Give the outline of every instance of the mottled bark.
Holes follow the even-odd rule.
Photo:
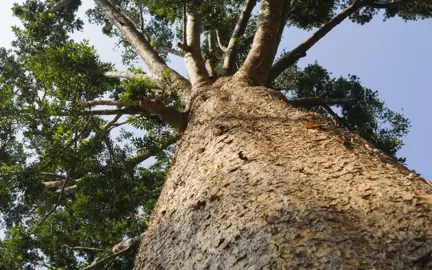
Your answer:
[[[148,229],[142,236],[134,269],[431,269],[432,229],[431,193],[432,186],[386,155],[373,150],[372,146],[356,135],[336,127],[330,120],[318,114],[293,108],[281,99],[279,95],[263,87],[249,87],[233,78],[221,78],[212,85],[201,88],[191,108],[189,125],[177,145],[174,159]]]
[[[239,79],[244,81],[248,81],[253,84],[261,85],[265,84],[268,76],[269,70],[273,62],[276,53],[279,40],[279,28],[282,17],[283,0],[262,0],[259,15],[259,21],[258,26],[251,49],[242,67],[236,72],[235,76]]]

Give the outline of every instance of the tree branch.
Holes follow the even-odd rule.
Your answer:
[[[410,1],[406,0],[399,0],[401,1],[397,1],[386,3],[377,3],[374,1],[366,1],[365,5],[372,8],[381,9],[398,8],[403,4]],[[421,0],[420,1],[421,3]]]
[[[184,57],[185,53],[183,52],[172,48],[160,43],[152,42],[153,47],[162,51],[175,55],[180,57]]]
[[[105,124],[102,128],[102,129],[107,130],[116,124],[119,119],[121,118],[123,114],[119,113],[113,118],[113,119]]]
[[[53,181],[43,182],[43,185],[46,187],[44,188],[50,189],[50,190],[59,188],[64,184],[65,180],[59,180],[57,181]],[[73,179],[69,179],[69,182],[67,183],[67,187],[70,183],[70,185],[74,185],[76,184],[78,180]]]
[[[277,47],[279,47],[280,42],[282,38],[283,32],[287,23],[289,15],[290,15],[291,7],[292,0],[288,0],[284,1],[282,9],[282,16],[281,22],[279,26],[279,31],[278,36]]]
[[[283,0],[262,0],[259,15],[258,29],[255,35],[251,50],[250,50],[246,59],[242,67],[235,74],[236,77],[249,82],[253,84],[262,85],[266,83],[269,71],[275,56],[277,49],[278,41],[279,27],[282,15],[282,10]]]
[[[77,191],[77,187],[78,189],[77,185],[72,185],[74,186],[69,186],[64,188],[63,190],[63,194],[75,194]],[[57,190],[53,193],[60,193],[61,195],[62,191],[61,189]]]
[[[255,7],[257,0],[247,0],[246,4],[240,15],[239,19],[231,36],[229,42],[228,47],[224,50],[226,53],[224,57],[223,66],[224,74],[230,74],[234,73],[234,71],[239,43],[240,39],[244,34],[246,30],[247,24],[251,16],[253,8]]]
[[[207,34],[208,50],[208,52],[205,52],[204,55],[205,66],[210,78],[217,76],[214,68],[214,62],[215,52],[214,47],[215,49],[215,44],[214,40],[213,31],[209,31]]]
[[[220,37],[219,31],[217,30],[215,30],[216,34],[216,38],[219,48],[224,52],[226,52],[227,51],[227,47],[222,44]]]
[[[68,249],[73,250],[85,251],[94,252],[101,252],[105,251],[103,249],[88,247],[78,246],[74,246],[72,247],[65,244],[62,246],[64,246]]]
[[[56,203],[50,211],[40,220],[30,232],[29,235],[33,233],[42,223],[44,221],[56,210],[59,205],[61,200],[64,193],[65,188],[67,183],[68,183],[69,177],[71,173],[71,169],[67,174],[66,178],[61,188],[61,190]]]
[[[116,106],[123,106],[138,107],[147,110],[152,113],[158,116],[162,120],[181,132],[186,128],[187,122],[185,114],[178,111],[173,107],[164,105],[164,104],[156,100],[142,99],[143,100],[135,101],[97,100],[83,102],[82,104],[85,106],[97,106],[101,105]],[[117,110],[116,114],[120,113],[124,113],[124,110]],[[94,112],[93,110],[89,112]]]
[[[143,34],[138,31],[133,22],[120,12],[107,0],[94,0],[98,7],[101,8],[107,18],[118,28],[121,33],[123,38],[127,40],[136,50],[150,70],[152,74],[157,75],[158,83],[164,85],[163,77],[162,74],[164,74],[168,71],[170,79],[175,82],[175,84],[183,86],[186,90],[190,87],[190,83],[183,77],[175,71],[168,67],[161,57],[157,54],[143,35]]]
[[[309,107],[327,105],[331,105],[342,104],[347,103],[353,100],[352,98],[306,98],[302,98],[300,99],[288,100],[288,103],[294,106]]]
[[[119,78],[136,79],[152,79],[152,76],[148,74],[142,73],[123,72],[121,71],[108,71],[110,72],[105,72],[105,74],[104,75],[109,78]]]
[[[105,109],[99,110],[89,110],[91,111],[83,110],[78,112],[79,115],[115,115],[120,114],[135,115],[143,113],[143,110],[138,108],[136,108],[131,109],[109,109],[103,110]],[[68,116],[72,114],[69,112],[61,112],[56,116]]]
[[[152,149],[145,151],[139,151],[136,153],[126,158],[124,162],[126,164],[133,167],[137,166],[138,164],[155,155],[155,151],[164,149],[171,145],[177,141],[179,137],[179,135],[175,135],[173,136],[172,136],[161,138],[162,142],[155,148],[157,149]]]
[[[334,121],[335,125],[338,126],[346,126],[345,122],[344,121],[338,114],[333,111],[329,105],[322,105],[322,106],[331,116]]]
[[[299,45],[294,49],[290,52],[281,57],[271,68],[267,81],[267,84],[271,83],[274,79],[278,77],[282,72],[297,62],[301,58],[306,56],[306,52],[318,42],[322,38],[326,35],[335,27],[340,24],[343,20],[351,15],[364,5],[359,0],[355,0],[352,4],[345,9],[331,20],[323,26],[305,41]]]
[[[101,265],[102,264],[106,262],[119,256],[127,251],[128,251],[137,247],[140,241],[140,237],[135,237],[137,238],[128,239],[121,242],[113,247],[113,251],[116,246],[121,245],[123,244],[121,243],[127,243],[127,245],[122,249],[102,259],[99,258],[99,257],[95,259],[92,263],[92,264],[85,268],[83,269],[85,270],[89,270]]]
[[[185,43],[186,49],[185,60],[186,70],[193,86],[201,83],[209,79],[209,75],[206,69],[200,46],[201,22],[201,17],[197,14],[187,14],[187,30],[186,45]]]

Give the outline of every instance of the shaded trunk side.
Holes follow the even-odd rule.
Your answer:
[[[143,235],[134,269],[394,269],[431,269],[432,217],[430,197],[432,186],[387,156],[375,153],[369,144],[357,136],[335,127],[331,121],[319,115],[290,107],[278,95],[263,87],[249,87],[225,77],[202,90],[192,105],[191,120],[175,151],[175,158],[148,229]]]

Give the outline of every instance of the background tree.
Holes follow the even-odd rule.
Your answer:
[[[430,214],[431,187],[396,161],[394,157],[409,127],[409,120],[385,107],[375,91],[363,87],[356,76],[333,78],[327,70],[316,63],[300,70],[295,63],[345,18],[364,25],[378,14],[387,19],[398,16],[406,20],[426,19],[432,15],[432,4],[428,1],[283,1],[279,0],[215,1],[163,1],[95,0],[96,8],[86,12],[92,22],[101,25],[105,34],[117,39],[123,48],[122,57],[129,71],[115,71],[112,64],[103,62],[88,42],[75,42],[69,37],[72,32],[82,30],[83,22],[75,15],[81,0],[48,1],[28,0],[14,6],[13,13],[22,20],[23,27],[13,27],[16,37],[12,50],[2,49],[0,53],[1,71],[1,152],[1,211],[7,234],[0,244],[0,267],[32,270],[38,266],[57,269],[104,268],[121,269],[158,267],[191,269],[220,264],[224,268],[255,266],[313,267],[318,265],[330,267],[426,268],[431,266]],[[309,39],[288,52],[284,52],[274,61],[285,25],[316,30]],[[170,53],[184,58],[188,79],[167,65]],[[154,157],[153,165],[145,169],[140,163]],[[165,180],[165,186],[157,208],[153,209]],[[146,73],[141,66],[139,59],[145,62]],[[177,142],[175,155],[170,151]],[[118,128],[118,136],[111,135]]]

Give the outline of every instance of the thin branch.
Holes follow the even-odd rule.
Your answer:
[[[338,114],[333,111],[329,105],[322,105],[322,106],[331,116],[334,121],[335,125],[340,126],[346,126],[345,122],[344,122],[343,118],[341,118]]]
[[[338,105],[347,103],[353,100],[352,98],[302,98],[300,99],[288,100],[288,103],[295,106],[308,107],[318,106],[327,105],[334,105],[338,104]]]
[[[63,193],[64,194],[75,194],[77,192],[78,186],[76,185],[72,185],[74,186],[69,186],[64,188]],[[61,189],[57,190],[53,193],[62,193]]]
[[[158,116],[163,121],[164,121],[181,132],[186,128],[187,122],[184,114],[180,112],[173,107],[165,105],[157,100],[143,99],[142,100],[136,101],[97,100],[83,102],[82,104],[86,106],[97,106],[101,105],[116,106],[125,106],[138,107],[146,110]],[[124,110],[117,110],[117,113],[124,113]],[[94,110],[89,112],[95,112]]]
[[[65,180],[59,180],[57,181],[53,181],[43,182],[43,185],[48,189],[56,189],[60,187],[64,184]],[[70,185],[74,185],[81,179],[69,179],[67,186],[70,184]]]
[[[92,111],[83,110],[76,113],[79,115],[115,115],[120,114],[133,115],[142,114],[143,110],[139,108],[136,109],[134,108],[130,109],[109,109],[103,110],[105,109],[99,110],[90,110]],[[57,116],[68,116],[72,113],[68,112],[61,112],[57,114],[55,115]]]
[[[54,4],[52,4],[49,8],[48,12],[55,12],[59,10],[65,6],[69,3],[69,0],[61,0]]]
[[[187,43],[187,9],[186,0],[184,0],[183,13],[183,19],[182,36],[182,43],[185,44]]]
[[[30,232],[29,235],[33,233],[43,222],[44,221],[56,210],[60,203],[67,183],[68,183],[69,177],[71,173],[71,169],[67,174],[66,179],[65,179],[61,189],[61,191],[58,197],[57,201],[53,207],[35,226]]]
[[[155,152],[166,148],[173,144],[178,140],[179,136],[180,135],[173,135],[175,136],[171,136],[162,138],[160,139],[164,141],[154,149],[152,149],[145,151],[139,151],[136,153],[126,158],[124,162],[126,164],[133,167],[137,166],[138,164],[155,155]]]
[[[399,0],[401,1],[397,1],[385,3],[377,3],[373,1],[372,2],[366,1],[366,6],[373,8],[380,9],[398,8],[402,6],[400,5],[410,1],[406,0]]]
[[[116,124],[118,120],[122,117],[123,114],[119,113],[113,118],[113,119],[105,124],[102,128],[103,130],[107,130]]]
[[[224,52],[228,51],[227,50],[227,47],[223,45],[221,40],[220,35],[218,30],[214,31],[216,32],[216,37],[219,48]]]
[[[109,162],[111,177],[111,179],[113,183],[115,197],[117,197],[116,192],[116,190],[114,178],[114,161],[115,163],[114,157],[115,159],[114,152],[112,146],[112,144],[109,137],[109,130],[101,130],[98,124],[94,121],[93,116],[91,119],[92,124],[97,135],[102,139],[106,146],[108,150],[109,156]],[[108,134],[104,134],[105,131]]]
[[[88,247],[78,246],[74,246],[72,247],[65,244],[62,246],[64,246],[68,249],[73,250],[85,251],[92,252],[101,252],[105,251],[103,249]]]
[[[187,28],[186,49],[186,53],[184,57],[186,66],[186,70],[191,81],[192,85],[196,85],[208,80],[209,79],[209,75],[205,67],[203,56],[201,50],[200,38],[201,30],[201,19],[200,15],[196,14],[192,14],[188,13],[187,16]]]
[[[230,38],[229,43],[225,51],[226,53],[224,57],[223,68],[225,74],[232,74],[234,69],[237,55],[238,47],[239,47],[240,39],[244,34],[246,30],[246,28],[251,16],[253,8],[254,8],[258,0],[247,0],[246,4],[240,15],[239,19],[232,34]]]
[[[131,240],[130,244],[126,247],[102,259],[96,258],[92,263],[92,264],[82,270],[89,270],[101,265],[102,264],[121,255],[126,252],[137,247],[139,243],[140,239],[138,236],[137,238],[129,239],[127,240]]]
[[[354,0],[352,4],[345,9],[313,34],[305,41],[299,45],[294,49],[290,52],[281,57],[271,68],[268,76],[267,83],[268,84],[276,78],[285,70],[297,62],[301,58],[306,56],[306,52],[316,44],[320,40],[326,35],[335,27],[340,24],[343,20],[351,15],[364,5],[358,0]]]
[[[258,26],[251,49],[242,67],[236,72],[235,76],[240,79],[256,85],[264,85],[267,81],[268,74],[276,54],[278,42],[279,26],[282,19],[282,9],[284,0],[262,0],[259,16]]]
[[[152,44],[154,48],[155,48],[168,53],[181,57],[184,57],[185,53],[181,51],[174,49],[168,46],[161,43],[159,43],[153,42]]]
[[[158,75],[157,79],[161,85],[165,83],[162,77],[163,74],[168,72],[170,79],[178,85],[182,85],[185,88],[189,88],[190,84],[188,80],[187,80],[174,70],[168,67],[164,61],[151,46],[148,40],[144,36],[136,27],[132,21],[115,8],[115,6],[107,0],[94,0],[98,7],[101,8],[107,19],[108,19],[118,28],[121,33],[123,38],[127,40],[135,49],[150,70],[152,74]]]

